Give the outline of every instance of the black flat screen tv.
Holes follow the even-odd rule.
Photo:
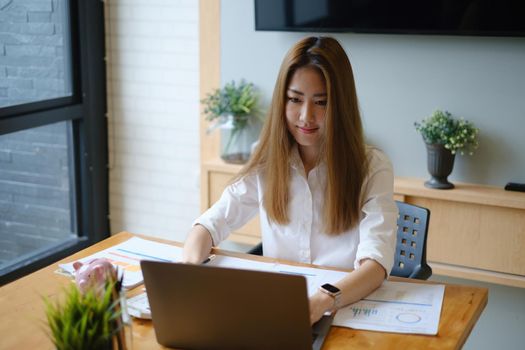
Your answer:
[[[525,37],[525,0],[255,0],[255,30],[260,31],[343,32],[370,33],[459,35],[486,36],[510,36]]]

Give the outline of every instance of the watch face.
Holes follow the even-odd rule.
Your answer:
[[[322,288],[332,293],[336,293],[340,292],[339,288],[336,287],[330,284],[327,283],[322,285]]]

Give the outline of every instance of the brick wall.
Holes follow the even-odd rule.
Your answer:
[[[110,172],[110,204],[111,232],[115,233],[123,230],[171,239],[183,240],[192,222],[199,215],[199,103],[198,0],[108,0],[105,2],[108,93],[108,109]]]
[[[23,255],[71,237],[71,212],[69,162],[68,143],[66,131],[66,122],[41,127],[0,136],[0,264],[16,258]]]
[[[0,0],[0,107],[41,100],[54,97],[62,96],[70,91],[69,69],[64,69],[68,61],[64,56],[63,46],[68,44],[68,37],[63,33],[68,31],[63,25],[66,9],[62,0]]]

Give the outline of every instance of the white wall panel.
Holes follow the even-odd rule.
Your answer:
[[[111,232],[115,233],[123,230],[182,241],[199,211],[199,84],[198,1],[182,0],[151,0],[107,0],[106,5],[106,33],[110,170],[110,204]]]

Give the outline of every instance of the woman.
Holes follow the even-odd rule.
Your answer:
[[[213,247],[259,212],[265,256],[334,267],[355,268],[347,276],[333,285],[326,285],[310,298],[311,323],[316,322],[326,312],[359,300],[369,294],[381,284],[391,270],[394,257],[397,208],[393,199],[393,177],[392,166],[384,154],[365,145],[351,65],[344,50],[335,39],[327,37],[308,37],[296,43],[286,55],[280,69],[268,115],[257,147],[250,161],[231,185],[226,188],[219,201],[197,219],[184,245],[184,261],[192,263],[201,263]]]

